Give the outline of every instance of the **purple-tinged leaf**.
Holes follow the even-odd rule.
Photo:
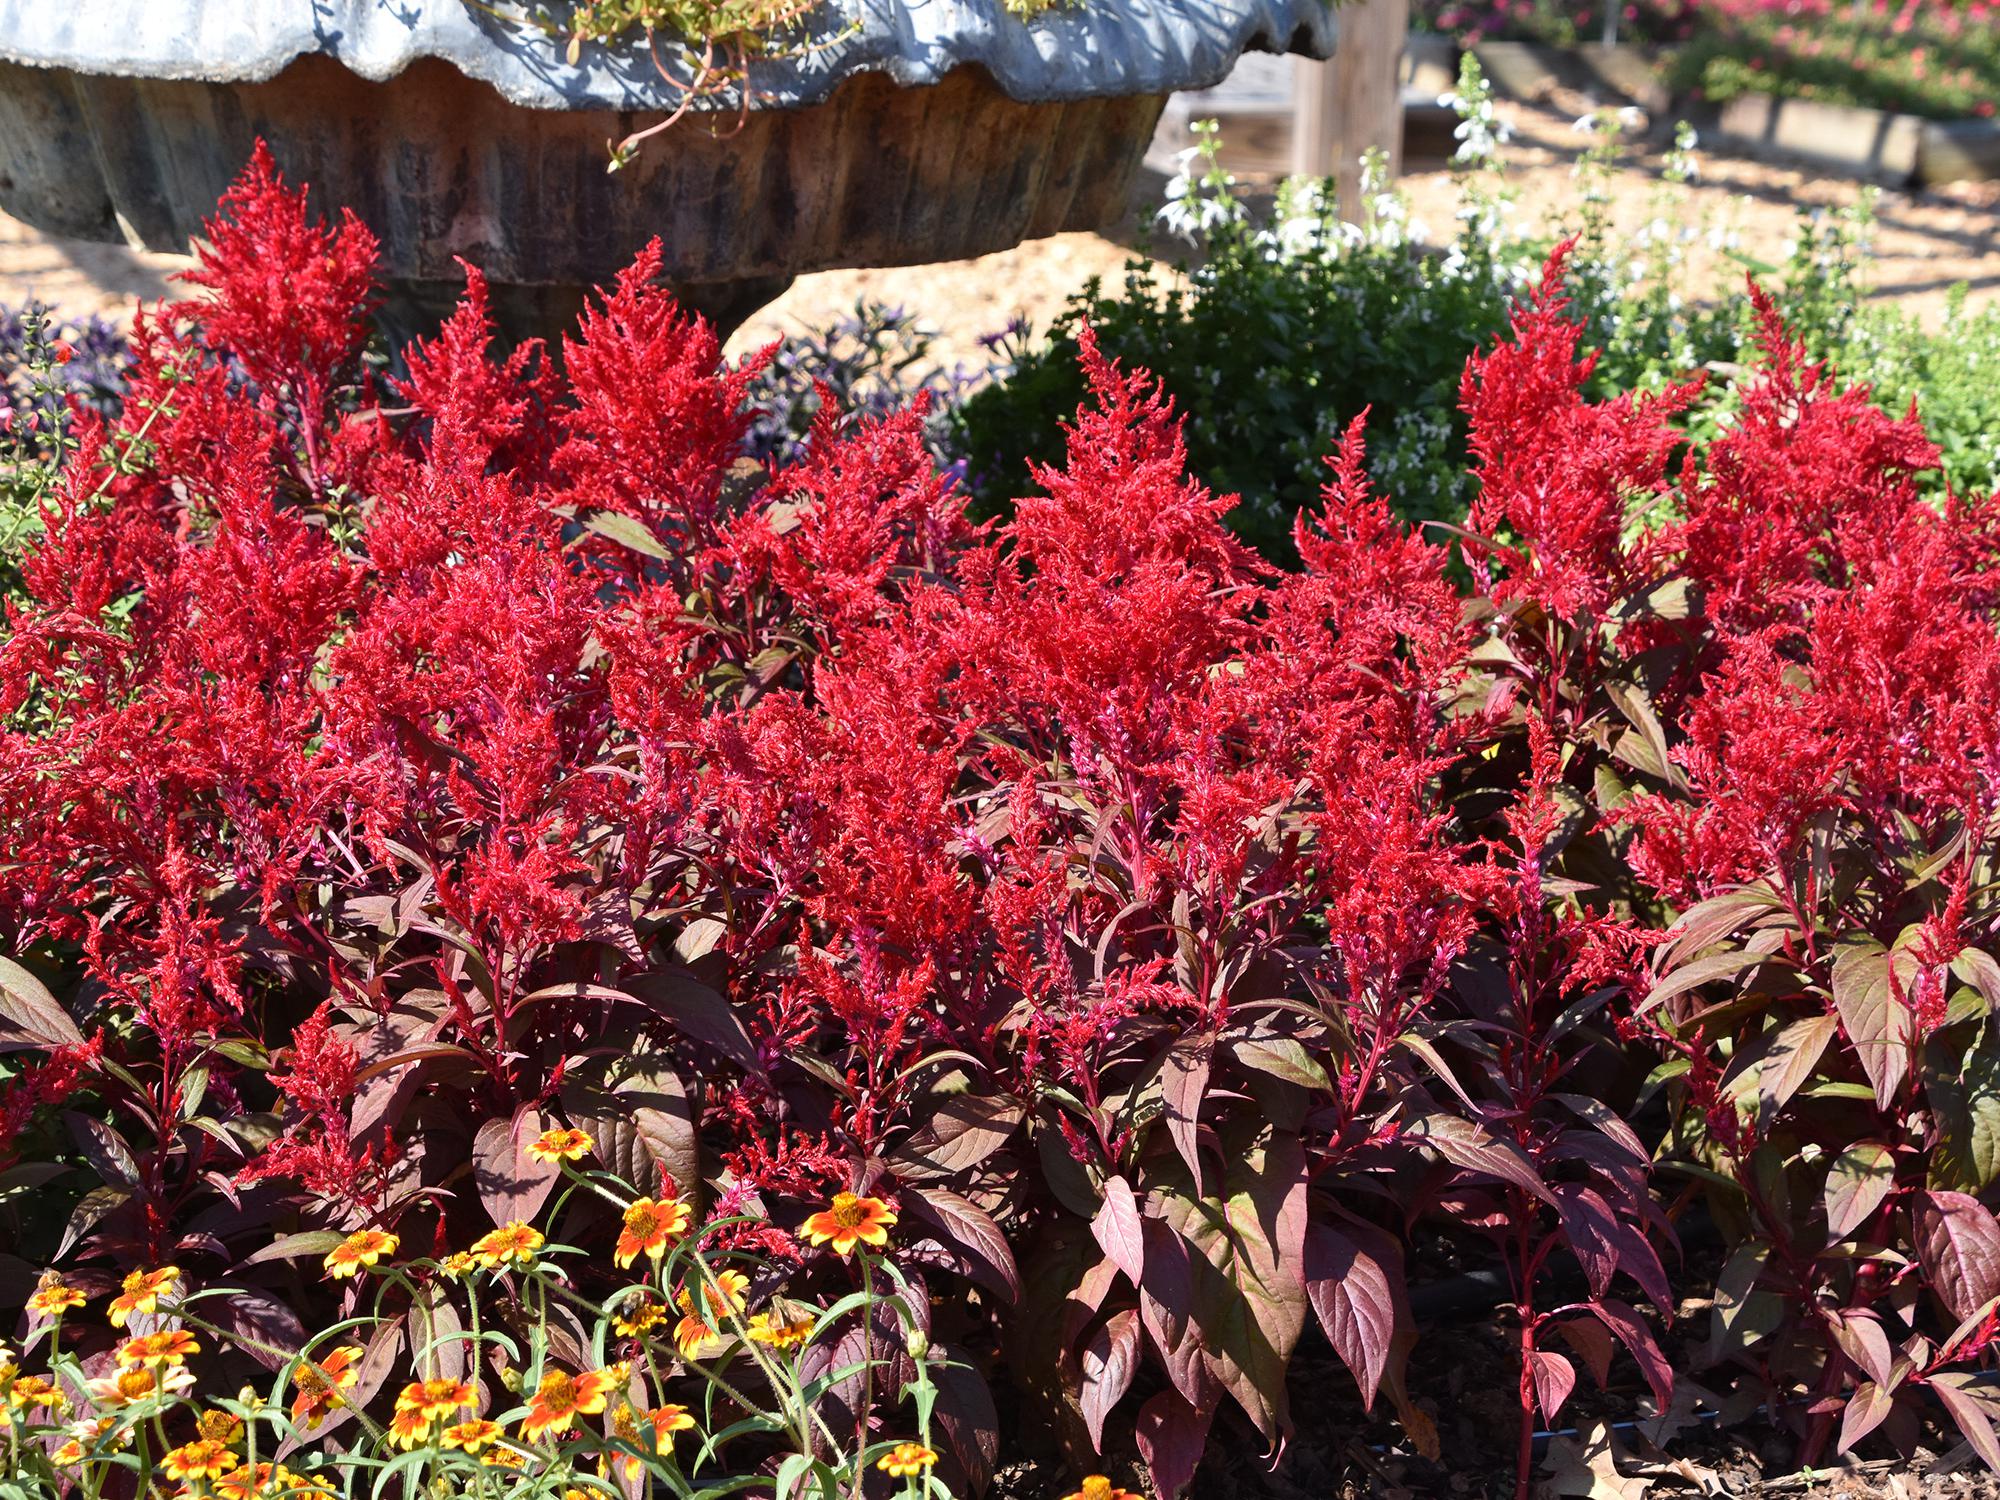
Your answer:
[[[1839,1016],[1874,1092],[1877,1108],[1886,1109],[1906,1076],[1915,1024],[1911,1011],[1892,991],[1890,954],[1878,945],[1853,944],[1843,948],[1835,962],[1832,977],[1832,994]]]
[[[943,1188],[915,1186],[908,1189],[903,1200],[914,1216],[928,1222],[946,1242],[991,1274],[978,1277],[1011,1302],[1019,1302],[1022,1289],[1015,1258],[1004,1234],[990,1216],[968,1200]]]
[[[1475,1123],[1453,1115],[1430,1115],[1416,1122],[1404,1139],[1429,1147],[1450,1162],[1464,1169],[1500,1180],[1523,1189],[1546,1202],[1554,1203],[1549,1191],[1532,1164],[1513,1144],[1499,1140]]]
[[[929,1374],[937,1389],[933,1431],[943,1433],[945,1451],[964,1472],[970,1495],[977,1497],[986,1491],[1000,1452],[999,1418],[986,1379],[960,1352],[942,1346],[936,1352],[944,1357],[929,1364]]]
[[[1071,1347],[1086,1326],[1096,1317],[1119,1274],[1115,1265],[1108,1257],[1097,1261],[1085,1271],[1074,1288],[1067,1294],[1062,1305],[1062,1324],[1058,1342],[1063,1349]]]
[[[1137,1444],[1160,1500],[1174,1500],[1191,1484],[1204,1450],[1213,1413],[1192,1407],[1173,1391],[1156,1393],[1142,1408],[1134,1425]]]
[[[2000,1293],[2000,1225],[1983,1205],[1965,1193],[1924,1191],[1915,1195],[1912,1210],[1915,1244],[1931,1286],[1954,1318],[1963,1318]]]
[[[1153,1188],[1148,1205],[1196,1252],[1187,1262],[1192,1278],[1192,1332],[1210,1376],[1238,1402],[1268,1440],[1275,1442],[1287,1426],[1285,1372],[1307,1312],[1304,1272],[1306,1189],[1304,1149],[1296,1136],[1273,1131],[1261,1147],[1224,1151],[1217,1196],[1195,1199],[1161,1185]],[[1148,1276],[1153,1272],[1149,1239]]]
[[[1108,1415],[1129,1389],[1139,1364],[1143,1341],[1139,1314],[1136,1309],[1124,1309],[1107,1320],[1086,1345],[1078,1358],[1083,1378],[1079,1406],[1095,1450],[1103,1452],[1103,1428]]]
[[[1544,1417],[1553,1423],[1576,1384],[1576,1373],[1569,1360],[1559,1354],[1535,1349],[1528,1354],[1529,1370],[1538,1406]]]
[[[346,1236],[337,1231],[317,1230],[282,1235],[243,1259],[238,1265],[244,1266],[281,1259],[320,1258],[345,1241]]]
[[[0,1051],[83,1045],[85,1038],[68,1012],[34,974],[10,958],[0,957]]]
[[[1714,954],[1693,960],[1662,976],[1649,992],[1641,1007],[1641,1014],[1649,1012],[1676,996],[1708,983],[1732,977],[1746,968],[1763,961],[1766,955],[1737,950]]]
[[[1829,1328],[1837,1345],[1871,1380],[1885,1387],[1890,1384],[1894,1355],[1887,1335],[1877,1318],[1860,1313],[1830,1313]]]
[[[1878,1427],[1895,1409],[1895,1396],[1870,1379],[1860,1384],[1851,1395],[1844,1409],[1837,1445],[1837,1452],[1845,1453]]]
[[[624,986],[642,1003],[667,1019],[674,1027],[693,1040],[702,1043],[750,1074],[764,1073],[758,1053],[733,1006],[720,992],[686,974],[654,973],[627,979]]]
[[[1673,1374],[1649,1327],[1629,1305],[1615,1299],[1603,1298],[1591,1301],[1590,1308],[1632,1355],[1639,1366],[1661,1410],[1667,1409],[1672,1401]]]
[[[1211,1035],[1185,1038],[1169,1049],[1162,1063],[1161,1078],[1165,1116],[1169,1134],[1192,1179],[1198,1196],[1203,1190],[1203,1176],[1198,1147],[1199,1113],[1208,1085],[1214,1043]]]
[[[1331,1344],[1355,1377],[1366,1409],[1372,1409],[1398,1328],[1409,1323],[1400,1254],[1394,1242],[1386,1235],[1373,1234],[1344,1225],[1308,1224],[1305,1241],[1306,1294]]]
[[[1104,1253],[1136,1287],[1141,1285],[1145,1274],[1146,1244],[1141,1212],[1131,1186],[1124,1177],[1115,1175],[1105,1181],[1102,1202],[1091,1224],[1093,1234]]]
[[[1627,1219],[1618,1218],[1614,1238],[1618,1249],[1620,1269],[1640,1287],[1646,1298],[1664,1316],[1671,1318],[1675,1305],[1671,1287],[1658,1254],[1643,1228]]]
[[[546,1129],[540,1111],[532,1106],[522,1106],[510,1120],[489,1120],[478,1129],[473,1148],[474,1181],[481,1200],[495,1225],[534,1221],[561,1175],[557,1164],[539,1161],[527,1155],[527,1148]]]
[[[1615,1143],[1630,1159],[1632,1165],[1643,1168],[1651,1166],[1651,1157],[1640,1138],[1628,1122],[1600,1101],[1586,1096],[1564,1093],[1553,1093],[1550,1098],[1561,1103]]]
[[[1785,1026],[1772,1041],[1758,1074],[1760,1117],[1767,1120],[1773,1117],[1811,1077],[1827,1047],[1838,1032],[1839,1024],[1835,1017],[1823,1013],[1797,1019]]]
[[[1020,1101],[1008,1095],[956,1094],[939,1099],[923,1117],[925,1122],[888,1154],[888,1166],[904,1180],[924,1180],[955,1176],[983,1163],[1015,1133],[1025,1115]]]
[[[1894,1186],[1895,1160],[1891,1147],[1875,1141],[1861,1141],[1848,1146],[1830,1163],[1824,1193],[1829,1239],[1835,1242],[1846,1238],[1860,1228],[1888,1197]]]
[[[1552,1190],[1566,1241],[1583,1269],[1593,1297],[1601,1297],[1608,1290],[1620,1264],[1617,1241],[1618,1220],[1603,1197],[1591,1188],[1571,1183],[1559,1183]]]
[[[1556,1331],[1582,1361],[1600,1389],[1607,1386],[1611,1361],[1615,1350],[1613,1338],[1604,1326],[1592,1318],[1573,1317],[1562,1319],[1554,1324]]]
[[[231,1337],[231,1341],[265,1369],[282,1370],[306,1342],[306,1331],[298,1316],[285,1304],[268,1293],[255,1288],[233,1289],[228,1296],[211,1298],[199,1304],[202,1314]]]
[[[1953,1372],[1933,1376],[1927,1383],[1947,1410],[1963,1435],[1990,1469],[2000,1471],[2000,1443],[1996,1438],[1992,1423],[1993,1411],[1986,1401],[1966,1387],[1973,1376]]]

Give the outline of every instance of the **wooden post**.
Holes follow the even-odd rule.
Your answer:
[[[1337,9],[1338,41],[1334,57],[1326,62],[1295,58],[1292,167],[1295,174],[1336,178],[1340,216],[1352,222],[1359,219],[1360,157],[1372,147],[1386,152],[1392,177],[1400,171],[1402,143],[1402,63],[1408,30],[1408,0],[1353,0]]]

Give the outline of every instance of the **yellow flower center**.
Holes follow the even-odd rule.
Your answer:
[[[843,1194],[836,1198],[831,1210],[834,1221],[842,1228],[849,1229],[863,1227],[871,1216],[868,1208],[859,1200],[850,1195]]]
[[[554,1372],[544,1379],[537,1393],[538,1399],[553,1412],[560,1413],[573,1409],[577,1403],[575,1384],[571,1377],[563,1372]]]

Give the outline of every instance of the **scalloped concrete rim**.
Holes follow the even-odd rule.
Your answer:
[[[303,54],[328,54],[364,78],[383,82],[425,56],[442,59],[524,108],[652,111],[672,108],[680,99],[640,47],[589,47],[577,66],[567,65],[562,47],[531,28],[510,25],[456,0],[0,0],[0,58],[84,74],[229,82],[265,82]],[[754,109],[795,109],[824,101],[844,79],[861,72],[881,72],[906,87],[933,85],[956,66],[981,65],[1009,97],[1028,102],[1170,92],[1218,84],[1246,49],[1331,56],[1338,25],[1328,0],[1086,0],[1025,22],[1005,13],[1002,0],[827,0],[829,20],[856,19],[860,27],[850,39],[806,59],[766,64],[755,76]]]

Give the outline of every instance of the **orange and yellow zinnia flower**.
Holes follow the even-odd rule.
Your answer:
[[[169,1476],[183,1480],[219,1478],[237,1467],[237,1459],[226,1445],[210,1439],[200,1439],[169,1451],[164,1458],[164,1467]]]
[[[198,1340],[186,1330],[175,1329],[129,1337],[116,1349],[116,1360],[121,1365],[135,1365],[156,1366],[164,1364],[178,1365],[201,1349]]]
[[[545,1243],[543,1234],[523,1222],[513,1221],[481,1237],[470,1248],[470,1254],[478,1265],[490,1270],[509,1264],[526,1265]]]
[[[36,1407],[45,1408],[58,1408],[67,1404],[63,1393],[52,1381],[44,1377],[32,1375],[21,1375],[13,1380],[7,1391],[7,1405],[18,1410]]]
[[[900,1442],[878,1460],[875,1467],[893,1477],[913,1477],[936,1464],[938,1455],[928,1447],[912,1442]]]
[[[241,1466],[216,1481],[215,1493],[222,1500],[333,1500],[331,1492],[322,1482],[280,1464],[260,1462]]]
[[[1102,1475],[1091,1475],[1084,1479],[1081,1489],[1066,1496],[1062,1500],[1143,1500],[1138,1494],[1114,1485],[1110,1479]]]
[[[547,1163],[578,1160],[595,1148],[594,1138],[583,1129],[547,1129],[525,1149],[531,1159]]]
[[[579,1415],[594,1415],[603,1411],[617,1380],[610,1370],[600,1370],[574,1375],[558,1370],[550,1372],[543,1377],[531,1401],[528,1413],[522,1422],[521,1435],[526,1440],[535,1441],[546,1435],[566,1432]]]
[[[415,1412],[430,1420],[448,1418],[460,1409],[469,1409],[474,1405],[475,1394],[471,1385],[463,1381],[444,1378],[436,1378],[407,1384],[397,1397],[395,1405],[398,1412]]]
[[[229,1412],[211,1409],[203,1412],[197,1420],[196,1430],[199,1437],[220,1442],[227,1446],[235,1447],[244,1436],[244,1422]]]
[[[34,1316],[53,1318],[65,1310],[85,1306],[86,1299],[83,1293],[67,1285],[57,1273],[51,1270],[43,1273],[39,1280],[37,1290],[28,1298],[26,1310]]]
[[[145,1366],[120,1368],[114,1375],[91,1379],[86,1382],[86,1388],[95,1404],[101,1409],[131,1405],[160,1396],[181,1396],[192,1390],[194,1382],[191,1374],[183,1367],[150,1368]]]
[[[727,1312],[740,1312],[744,1308],[750,1280],[746,1275],[731,1268],[713,1274],[712,1280],[702,1285],[702,1299],[709,1315],[720,1318]]]
[[[691,1218],[690,1208],[680,1200],[658,1201],[647,1196],[638,1199],[624,1211],[622,1228],[614,1250],[614,1263],[621,1268],[629,1267],[641,1252],[657,1262],[671,1242],[686,1232]]]
[[[400,1243],[398,1236],[382,1231],[369,1229],[351,1234],[325,1257],[323,1264],[327,1274],[336,1279],[350,1278],[358,1274],[363,1268],[372,1267],[384,1256],[394,1253]]]
[[[529,1456],[520,1450],[497,1442],[481,1455],[482,1464],[489,1467],[519,1470],[526,1466]]]
[[[474,1418],[446,1427],[440,1437],[444,1447],[476,1455],[499,1439],[503,1433],[501,1426],[491,1420]]]
[[[133,1313],[151,1313],[156,1310],[160,1296],[170,1288],[181,1274],[177,1267],[167,1266],[148,1271],[134,1271],[124,1278],[120,1294],[112,1300],[108,1310],[109,1322],[122,1328]]]
[[[878,1247],[887,1243],[887,1229],[897,1224],[897,1216],[880,1198],[860,1197],[850,1192],[841,1192],[828,1207],[805,1220],[802,1233],[816,1246],[830,1244],[836,1253],[844,1257],[852,1253],[858,1243]]]
[[[416,1410],[398,1410],[392,1415],[387,1429],[389,1440],[393,1445],[409,1450],[428,1439],[435,1425],[435,1420]]]
[[[674,1433],[694,1428],[695,1422],[685,1407],[673,1404],[642,1412],[622,1401],[612,1417],[611,1428],[613,1436],[639,1449],[661,1455],[672,1450]],[[642,1460],[630,1454],[613,1455],[612,1463],[628,1485],[636,1485],[643,1470]],[[641,1423],[650,1429],[650,1449],[641,1434]]]
[[[82,1462],[86,1457],[97,1453],[110,1439],[113,1447],[123,1446],[130,1436],[119,1433],[119,1420],[112,1416],[99,1416],[74,1423],[67,1429],[67,1440],[52,1453],[51,1458],[58,1467],[67,1468]]]
[[[728,1313],[742,1311],[749,1282],[745,1274],[733,1270],[724,1270],[714,1274],[713,1281],[700,1287],[701,1311],[696,1312],[694,1290],[684,1284],[676,1294],[676,1302],[683,1314],[675,1328],[674,1341],[683,1359],[693,1359],[707,1342],[721,1338],[719,1324]]]
[[[314,1430],[329,1413],[343,1404],[340,1392],[353,1386],[358,1378],[363,1349],[357,1346],[341,1346],[313,1363],[302,1363],[295,1370],[293,1376],[294,1397],[291,1407],[293,1420],[304,1425],[307,1431]]]
[[[770,1312],[761,1312],[752,1316],[747,1327],[748,1336],[755,1342],[781,1350],[804,1343],[811,1335],[815,1326],[815,1319],[809,1316],[788,1320],[777,1320]]]
[[[389,1429],[390,1439],[396,1445],[409,1450],[429,1438],[435,1425],[474,1405],[475,1393],[471,1385],[462,1381],[440,1378],[409,1383],[398,1396]]]
[[[617,1332],[624,1337],[638,1337],[654,1328],[667,1314],[667,1306],[656,1296],[643,1291],[626,1296],[613,1314],[613,1323]]]

